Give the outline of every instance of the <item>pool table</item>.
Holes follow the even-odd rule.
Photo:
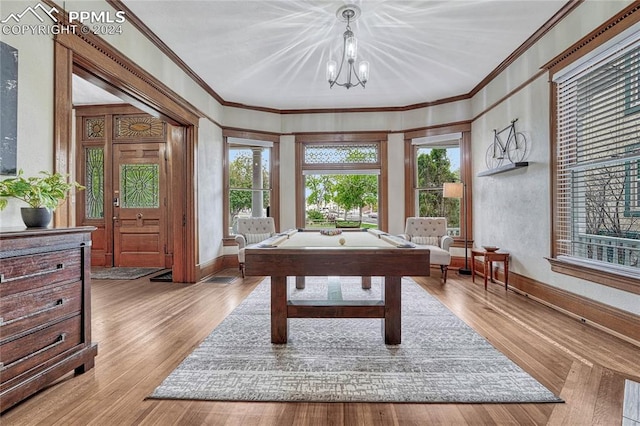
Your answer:
[[[271,276],[271,342],[279,344],[286,343],[288,336],[288,318],[383,318],[383,337],[386,344],[401,344],[401,276],[428,276],[430,272],[430,252],[398,237],[376,230],[343,230],[339,235],[324,235],[319,231],[310,231],[299,229],[284,232],[245,250],[245,274],[249,276]],[[288,300],[287,276],[298,276],[297,287],[305,286],[303,276],[362,276],[365,289],[369,284],[371,275],[384,277],[381,301],[316,300]]]

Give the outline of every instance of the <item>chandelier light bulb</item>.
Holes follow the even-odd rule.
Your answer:
[[[346,59],[350,62],[354,62],[357,58],[357,39],[352,35],[348,37],[346,37],[345,44],[345,53]]]
[[[366,83],[369,79],[369,62],[367,61],[361,61],[359,64],[359,72],[358,72],[360,80],[364,83]]]
[[[331,83],[331,82],[336,81],[335,80],[337,76],[337,62],[334,60],[330,60],[327,62],[326,71],[326,76],[327,80]]]

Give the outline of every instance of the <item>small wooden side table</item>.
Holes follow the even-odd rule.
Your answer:
[[[508,287],[508,273],[509,253],[500,251],[490,252],[483,249],[471,249],[471,258],[472,282],[475,282],[475,257],[479,256],[483,257],[483,265],[484,283],[485,291],[487,288],[487,281],[489,276],[490,281],[494,283],[493,268],[493,262],[503,262],[505,274],[505,291]]]

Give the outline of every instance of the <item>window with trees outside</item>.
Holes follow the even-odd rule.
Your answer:
[[[378,211],[381,163],[379,142],[350,142],[301,143],[302,176],[304,192],[304,227],[309,228],[379,228],[379,220]]]
[[[637,33],[630,37],[621,37],[609,48],[600,50],[554,74],[556,110],[555,160],[556,164],[555,183],[554,246],[557,259],[637,279],[640,275],[640,206],[638,202],[640,155],[640,106],[639,100],[640,62],[640,44]]]
[[[447,221],[447,231],[450,236],[460,237],[461,233],[460,225],[461,213],[460,209],[461,199],[443,197],[443,183],[448,182],[460,182],[460,143],[461,133],[417,138],[412,139],[414,172],[414,215],[425,217],[445,217]]]
[[[228,212],[224,222],[229,236],[236,233],[238,219],[244,217],[262,217],[273,216],[272,207],[274,203],[273,194],[272,167],[274,141],[260,140],[226,136],[226,147],[228,190],[227,198]]]

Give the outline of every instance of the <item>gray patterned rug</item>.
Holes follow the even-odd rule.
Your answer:
[[[268,279],[261,283],[155,390],[150,398],[210,400],[261,401],[369,402],[490,403],[563,402],[556,396],[496,349],[412,280],[402,278],[402,344],[396,346],[383,344],[380,319],[289,319],[289,342],[284,345],[270,344],[270,287]],[[380,281],[374,277],[371,290],[362,290],[357,280],[341,277],[340,293],[343,299],[380,299]],[[326,299],[328,290],[335,295],[325,278],[307,279],[306,290],[296,290],[294,283],[289,282],[291,299]]]

